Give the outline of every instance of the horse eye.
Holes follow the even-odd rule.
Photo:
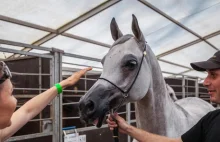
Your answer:
[[[131,60],[127,62],[126,61],[125,67],[129,69],[130,70],[132,70],[136,67],[137,63],[135,60]]]

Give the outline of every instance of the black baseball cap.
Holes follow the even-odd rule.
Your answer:
[[[206,61],[199,62],[195,62],[190,64],[193,69],[198,71],[202,71],[211,70],[220,69],[220,51],[217,51],[213,56]]]

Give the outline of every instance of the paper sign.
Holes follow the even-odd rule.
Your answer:
[[[86,135],[79,135],[78,138],[78,142],[86,142]]]
[[[64,136],[64,142],[78,142],[78,135],[80,134],[76,133],[72,133],[74,134],[69,134]]]

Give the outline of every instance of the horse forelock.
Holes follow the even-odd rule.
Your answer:
[[[121,37],[113,43],[112,47],[111,48],[119,44],[125,43],[127,41],[133,37],[134,37],[134,36],[130,34],[126,34],[128,35],[125,35]]]
[[[122,44],[124,43],[132,38],[134,38],[138,45],[139,46],[143,46],[139,44],[141,43],[133,36],[134,35],[128,34],[126,35],[125,35],[121,37],[112,44],[114,45],[112,45],[110,50],[117,45]],[[102,58],[101,63],[103,64],[105,60],[105,58],[107,54]],[[144,42],[145,44],[145,41]]]

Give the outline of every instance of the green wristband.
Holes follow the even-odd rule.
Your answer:
[[[62,93],[63,89],[61,85],[58,83],[56,84],[55,85],[55,86],[58,92],[58,94]]]

